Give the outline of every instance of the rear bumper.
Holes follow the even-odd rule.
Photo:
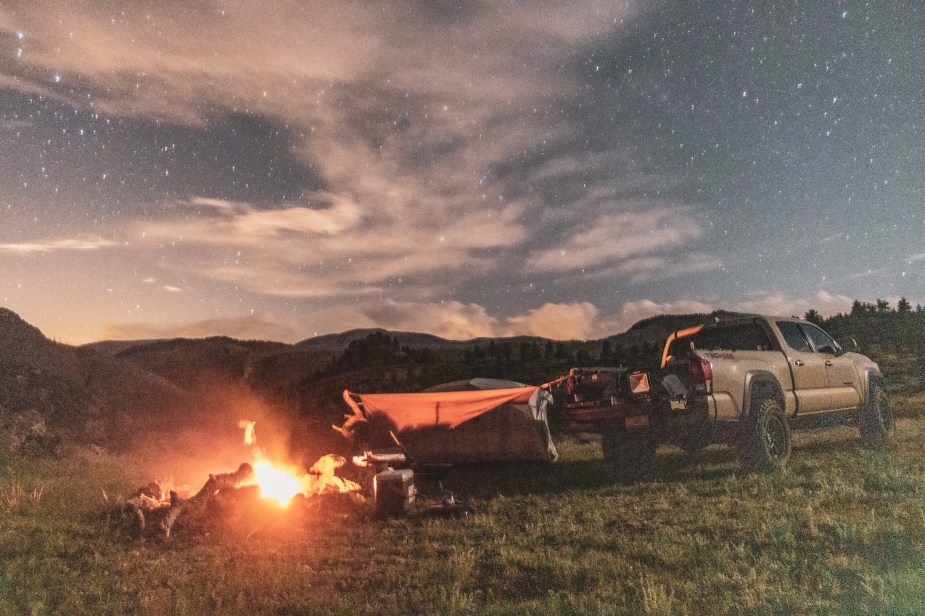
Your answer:
[[[580,431],[599,432],[606,429],[641,429],[649,427],[653,403],[647,399],[630,400],[616,399],[617,400],[569,403],[565,405],[565,418],[567,426],[571,429]]]

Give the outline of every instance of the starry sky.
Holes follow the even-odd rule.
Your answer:
[[[289,342],[363,326],[426,332],[454,339],[520,334],[589,339],[615,334],[648,315],[727,309],[782,314],[847,312],[853,299],[925,302],[925,12],[918,2],[617,2],[280,1],[0,1],[0,302],[55,339],[76,344],[100,339],[222,335]]]

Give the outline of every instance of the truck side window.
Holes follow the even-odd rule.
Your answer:
[[[815,326],[803,323],[802,328],[805,334],[813,344],[817,352],[826,352],[835,354],[838,348],[837,343],[825,332],[821,329]]]
[[[757,323],[741,323],[733,325],[707,328],[694,335],[693,339],[695,348],[707,350],[758,351],[767,350],[772,348],[767,335]]]
[[[771,348],[769,339],[763,329],[756,323],[750,323],[736,328],[733,346],[734,350],[755,351],[769,350]]]
[[[796,351],[805,352],[813,352],[811,347],[805,336],[797,323],[788,321],[778,321],[776,323],[788,346]]]

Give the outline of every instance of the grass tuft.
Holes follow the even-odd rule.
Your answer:
[[[18,480],[14,479],[5,484],[0,484],[0,502],[8,512],[19,509],[25,506],[36,505],[41,503],[44,492],[44,485],[41,483],[31,488],[25,488]]]

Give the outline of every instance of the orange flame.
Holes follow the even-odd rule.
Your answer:
[[[245,430],[244,441],[244,445],[256,445],[255,421],[247,420],[239,420],[238,425],[241,428]]]
[[[253,421],[241,420],[238,426],[245,430],[245,445],[253,445],[255,484],[259,487],[262,498],[275,500],[283,507],[287,506],[296,495],[302,494],[306,497],[321,494],[359,491],[362,487],[355,482],[336,476],[335,471],[347,462],[343,457],[332,454],[322,456],[311,468],[307,474],[300,474],[291,466],[278,465],[264,458],[264,453],[257,447]]]

